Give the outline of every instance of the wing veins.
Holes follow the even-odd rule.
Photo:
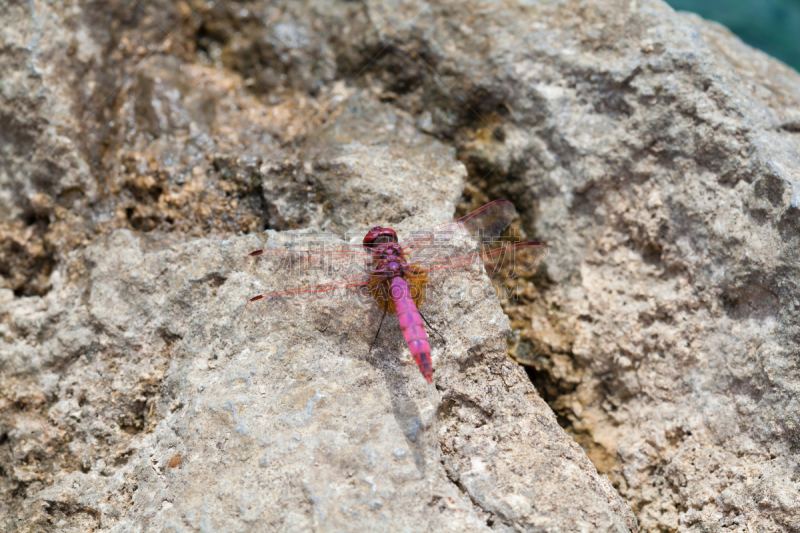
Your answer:
[[[317,297],[322,297],[333,291],[340,289],[348,289],[365,285],[368,283],[368,277],[363,274],[321,284],[265,293],[259,295],[250,299],[249,302],[253,302],[259,300],[285,296],[291,296],[308,294],[309,295],[317,295]],[[307,301],[312,300],[316,298],[309,298]]]

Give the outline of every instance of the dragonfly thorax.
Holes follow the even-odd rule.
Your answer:
[[[378,274],[390,278],[398,276],[403,276],[407,270],[408,264],[403,254],[402,249],[398,243],[386,243],[375,246],[375,258],[373,262],[374,271]]]

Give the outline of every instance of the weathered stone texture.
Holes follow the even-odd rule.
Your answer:
[[[626,531],[666,531],[800,531],[800,271],[800,74],[740,42],[725,29],[657,2],[386,2],[179,2],[84,4],[8,3],[0,6],[0,427],[0,527],[10,531],[263,530],[437,530]],[[548,243],[551,254],[518,303],[503,301],[511,328],[479,271],[452,280],[428,312],[445,339],[434,342],[436,389],[426,389],[393,324],[370,356],[365,353],[375,327],[365,309],[325,304],[287,315],[285,309],[244,308],[246,298],[288,281],[244,259],[251,249],[310,236],[306,228],[355,236],[372,224],[392,224],[401,234],[501,196],[512,199],[523,217],[516,229]],[[511,355],[528,367],[541,398],[505,351],[509,330]]]

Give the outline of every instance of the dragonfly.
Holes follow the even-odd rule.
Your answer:
[[[456,220],[415,231],[403,241],[399,241],[396,232],[392,228],[378,226],[368,230],[361,243],[307,250],[262,249],[252,252],[249,256],[276,261],[278,271],[288,274],[295,272],[323,271],[334,276],[335,280],[320,284],[284,289],[257,295],[246,304],[262,301],[259,305],[288,301],[305,302],[326,298],[336,302],[346,302],[346,296],[357,296],[370,302],[382,312],[381,320],[369,350],[371,352],[387,314],[396,315],[408,348],[425,380],[432,384],[433,372],[430,342],[425,325],[434,330],[420,310],[425,304],[427,295],[434,283],[454,275],[461,270],[482,264],[491,277],[511,280],[531,274],[548,253],[548,247],[542,242],[502,242],[498,239],[515,217],[516,211],[512,203],[506,200],[496,200]],[[478,251],[463,252],[470,237],[478,242]]]

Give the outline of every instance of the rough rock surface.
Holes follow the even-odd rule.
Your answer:
[[[51,386],[39,394],[60,399],[40,417],[19,417],[7,434],[17,453],[48,454],[47,447],[72,437],[57,459],[77,463],[53,473],[53,485],[31,494],[25,507],[8,510],[18,526],[88,527],[105,530],[202,529],[215,530],[432,530],[477,531],[537,526],[548,530],[627,531],[633,527],[632,517],[607,480],[599,476],[579,446],[559,428],[554,415],[534,391],[525,373],[506,356],[507,321],[482,271],[446,281],[429,317],[446,334],[434,353],[438,387],[429,389],[409,355],[401,353],[402,337],[396,324],[386,328],[373,354],[365,353],[373,332],[361,307],[322,300],[300,313],[243,302],[277,280],[246,255],[262,243],[257,235],[224,240],[197,240],[158,251],[147,251],[141,239],[122,229],[77,253],[69,265],[86,267],[86,276],[70,290],[58,277],[36,311],[21,301],[10,305],[11,326],[33,328],[66,316],[71,328],[24,352],[18,342],[5,362],[7,375],[33,375]],[[74,358],[60,374],[36,372],[67,352]],[[32,481],[45,474],[33,463],[25,471]],[[12,474],[19,481],[21,465]]]
[[[244,305],[248,297],[270,287],[307,282],[262,267],[246,253],[256,248],[361,231],[374,223],[391,224],[402,232],[451,218],[463,191],[466,170],[451,145],[423,132],[410,110],[394,105],[379,85],[343,83],[333,55],[298,27],[277,21],[287,10],[269,7],[253,18],[253,31],[274,17],[276,33],[262,41],[220,50],[229,19],[200,5],[115,6],[100,15],[87,6],[34,5],[5,7],[2,119],[4,125],[2,291],[0,354],[0,526],[4,531],[281,530],[455,530],[632,531],[637,525],[628,506],[562,429],[521,368],[506,357],[509,323],[481,270],[443,281],[428,314],[444,334],[436,348],[437,386],[427,387],[406,351],[397,325],[388,324],[372,355],[365,352],[375,328],[369,310],[350,301],[318,302],[302,309]],[[265,238],[255,232],[272,227]]]
[[[370,2],[110,3],[101,11],[88,4],[9,3],[0,6],[0,142],[0,317],[0,527],[12,530],[254,530],[363,529],[367,524],[418,529],[635,530],[629,503],[643,531],[800,531],[800,271],[800,76],[717,27],[656,1],[529,3]],[[257,231],[307,228],[351,234],[373,223],[392,223],[403,232],[453,215],[467,170],[461,211],[497,197],[512,198],[522,215],[520,230],[548,242],[552,252],[521,303],[508,302],[513,357],[528,365],[536,387],[619,495],[564,433],[518,367],[505,359],[506,323],[492,297],[466,299],[449,289],[429,312],[446,339],[434,348],[437,390],[426,390],[394,327],[370,357],[362,353],[369,327],[350,327],[359,309],[314,307],[292,320],[272,311],[244,309],[240,302],[278,281],[241,258],[264,241]],[[474,271],[456,284],[482,293],[489,285]],[[273,242],[307,235],[269,232]]]

